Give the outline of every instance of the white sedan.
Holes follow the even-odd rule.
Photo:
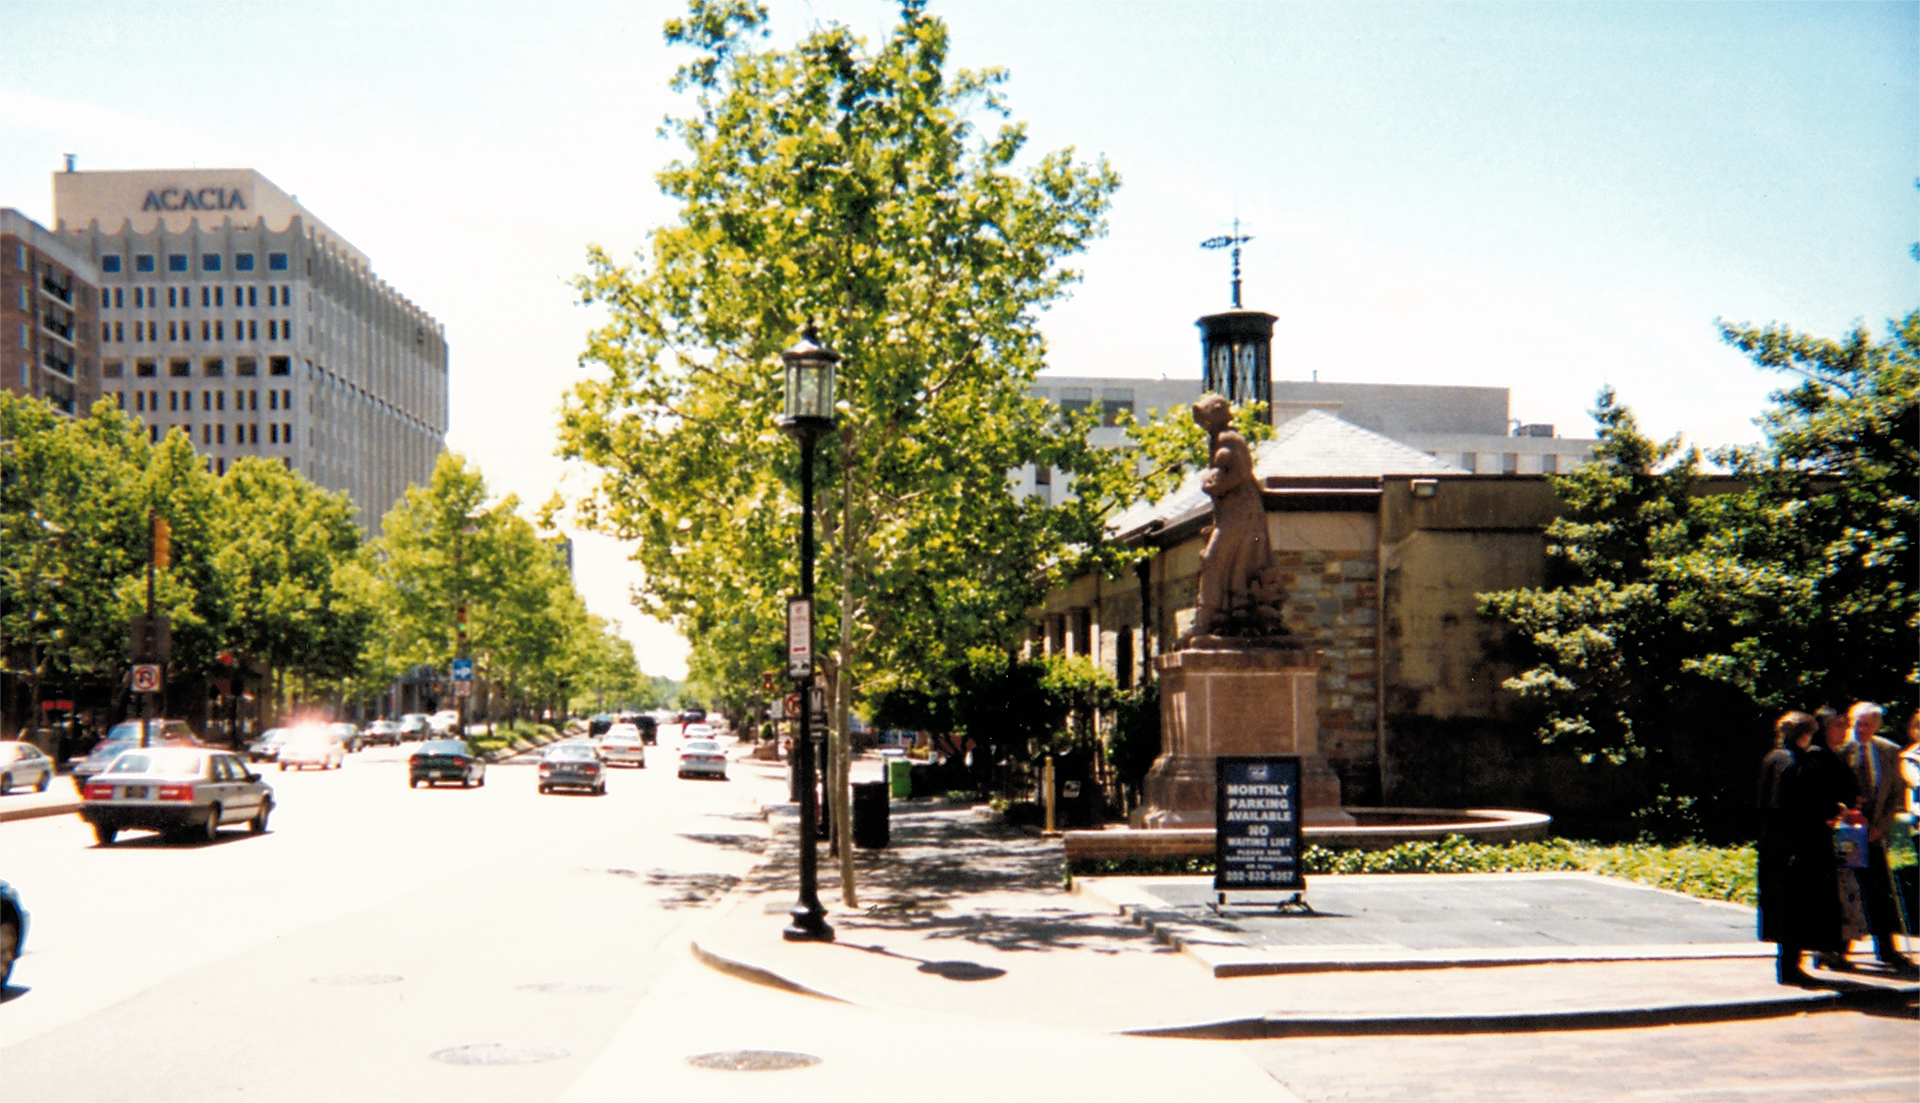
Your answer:
[[[619,764],[645,768],[645,740],[635,724],[614,724],[601,738],[598,743],[599,755],[609,766]]]
[[[695,739],[684,743],[679,753],[678,774],[681,778],[697,775],[727,779],[727,756],[718,743],[710,739]]]
[[[311,726],[293,729],[281,747],[278,757],[279,769],[283,772],[292,766],[304,769],[310,766],[318,766],[324,770],[340,768],[346,756],[346,749],[337,732],[328,727]]]

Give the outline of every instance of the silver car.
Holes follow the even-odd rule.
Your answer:
[[[80,816],[92,825],[99,845],[112,845],[121,829],[155,830],[177,839],[215,839],[222,824],[245,823],[252,834],[264,833],[274,804],[272,790],[237,754],[204,748],[153,747],[124,751],[101,773],[85,784]]]
[[[684,743],[679,753],[678,776],[684,778],[697,775],[727,779],[727,758],[725,752],[716,741],[709,739],[697,739]]]
[[[54,763],[31,742],[0,742],[0,794],[4,794],[17,785],[30,786],[37,792],[45,792],[54,773]]]
[[[636,725],[616,723],[599,740],[597,749],[602,760],[609,765],[628,765],[644,768],[646,764],[646,748],[642,734]]]

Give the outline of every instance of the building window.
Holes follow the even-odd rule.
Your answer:
[[[279,376],[290,376],[290,357],[277,356],[269,358],[269,369],[270,375]]]
[[[269,423],[269,428],[270,432],[269,439],[269,443],[276,445],[279,443],[279,438],[278,423]]]
[[[203,361],[203,375],[207,377],[222,377],[224,373],[224,360],[219,358],[208,358]]]
[[[151,443],[158,443],[159,428],[156,424],[149,426],[149,439]]]
[[[291,444],[292,439],[291,434],[291,427],[290,423],[282,423],[281,432],[282,439],[284,443]]]
[[[224,340],[224,320],[217,320],[214,324],[215,329],[214,336],[214,340]]]
[[[116,391],[114,395],[118,408],[125,410],[125,391]]]
[[[234,258],[236,271],[246,272],[255,270],[255,255],[248,253],[243,254],[236,254]]]
[[[258,305],[257,300],[257,285],[247,288],[247,305],[251,307]]]
[[[202,287],[201,303],[202,307],[208,307],[212,305],[212,288],[207,286]]]
[[[123,377],[124,370],[122,361],[116,360],[103,361],[102,368],[102,378],[118,379]]]
[[[190,377],[191,371],[190,360],[183,358],[175,358],[170,360],[170,377]]]
[[[291,306],[290,287],[287,285],[281,285],[280,291],[281,305],[286,306]]]
[[[290,410],[292,409],[290,389],[281,389],[281,405],[283,409]]]
[[[1502,465],[1501,469],[1503,474],[1517,474],[1519,469],[1519,457],[1517,453],[1509,452],[1502,454]]]
[[[1548,452],[1541,457],[1541,469],[1544,474],[1557,474],[1559,470],[1559,455]]]
[[[136,360],[136,377],[151,378],[157,376],[157,361],[149,359]]]
[[[1066,412],[1075,413],[1088,409],[1092,403],[1092,393],[1090,388],[1067,387],[1060,390],[1059,406]]]
[[[1103,392],[1101,425],[1109,427],[1118,425],[1121,412],[1131,415],[1134,406],[1133,392],[1129,389],[1110,389]]]
[[[135,255],[135,271],[142,273],[151,273],[155,271],[155,257],[150,254]]]
[[[268,253],[268,268],[272,271],[284,271],[288,269],[288,255],[284,253]]]
[[[202,439],[203,446],[213,444],[212,435],[212,425],[202,425]]]
[[[249,390],[247,406],[249,410],[258,410],[258,390]]]
[[[236,375],[251,377],[257,375],[257,360],[253,357],[237,357],[236,362]]]
[[[213,307],[224,307],[224,285],[213,288],[214,296]]]
[[[115,343],[125,343],[124,330],[124,323],[120,322],[113,323],[114,329],[114,337]]]
[[[222,267],[222,257],[218,254],[208,253],[202,255],[201,268],[202,272],[219,272]]]
[[[220,457],[216,459],[217,474],[223,477],[226,472],[226,463],[224,457]]]
[[[140,309],[144,304],[144,290],[139,287],[135,287],[135,307]]]
[[[1036,487],[1050,487],[1052,471],[1051,466],[1037,465],[1035,469],[1034,480]]]
[[[216,436],[215,443],[221,445],[225,445],[226,441],[225,425],[223,423],[216,426]]]
[[[169,390],[169,412],[178,412],[179,406],[178,397],[179,399],[179,392]]]
[[[248,335],[247,339],[253,341],[258,341],[257,321],[249,320],[246,324]],[[237,326],[241,323],[236,322]]]
[[[120,273],[122,269],[122,257],[118,255],[107,255],[99,258],[100,270],[104,273]]]
[[[1463,452],[1460,457],[1460,466],[1465,470],[1469,472],[1477,472],[1477,453],[1473,452]]]
[[[268,285],[269,295],[269,307],[277,305],[277,288],[273,285]]]
[[[168,254],[168,271],[173,272],[184,273],[188,271],[188,256],[184,254]]]
[[[202,342],[211,340],[211,323],[205,320],[201,321],[201,338]]]
[[[111,323],[105,322],[101,322],[101,342],[106,343],[111,342]]]
[[[291,340],[291,326],[290,319],[281,319],[281,331],[282,339],[287,340]]]

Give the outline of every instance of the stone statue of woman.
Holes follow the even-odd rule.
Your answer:
[[[1250,642],[1256,638],[1277,638],[1288,634],[1280,614],[1286,598],[1273,562],[1260,486],[1254,474],[1252,454],[1246,439],[1231,427],[1232,412],[1226,398],[1209,393],[1193,405],[1194,420],[1209,433],[1210,466],[1201,486],[1213,500],[1213,522],[1202,553],[1195,618],[1186,642],[1198,643],[1208,636]]]

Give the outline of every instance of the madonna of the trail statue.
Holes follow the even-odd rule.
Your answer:
[[[1273,562],[1261,489],[1253,469],[1252,453],[1245,438],[1231,427],[1231,408],[1225,398],[1209,393],[1193,405],[1194,420],[1209,433],[1210,467],[1201,484],[1213,501],[1213,520],[1202,552],[1195,614],[1191,631],[1182,641],[1183,645],[1204,647],[1231,641],[1233,646],[1259,646],[1259,640],[1277,640],[1288,635],[1281,616],[1286,596]]]

